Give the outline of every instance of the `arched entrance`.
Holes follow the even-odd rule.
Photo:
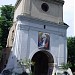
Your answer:
[[[33,63],[34,61],[34,65],[31,66],[31,68],[33,75],[53,75],[49,73],[52,73],[53,69],[54,60],[52,54],[46,51],[39,51],[37,52],[33,55],[33,56],[31,60],[32,60]]]

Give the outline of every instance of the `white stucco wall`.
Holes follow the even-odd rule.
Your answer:
[[[38,31],[30,30],[30,52],[28,53],[31,53],[38,50]]]
[[[66,29],[62,28],[58,27],[60,26],[55,26],[55,27],[51,25],[50,24],[46,26],[46,29],[43,29],[43,25],[45,24],[42,25],[41,23],[37,22],[33,21],[35,22],[26,21],[23,19],[24,20],[19,22],[20,24],[21,34],[20,32],[21,39],[18,39],[22,41],[20,42],[21,44],[21,58],[25,58],[25,57],[29,58],[33,58],[32,57],[38,50],[39,52],[38,45],[38,33],[39,31],[49,33],[50,35],[50,49],[46,51],[48,51],[53,55],[55,63],[57,63],[57,65],[61,65],[64,61],[66,63],[67,58],[64,56],[68,56],[67,55],[66,51],[67,53],[66,49],[67,45],[66,47],[66,40],[65,42],[66,38]]]
[[[18,19],[16,19],[19,14],[20,16],[23,12],[23,8],[24,10],[23,6],[24,0],[21,0],[21,1],[15,9],[14,16],[13,22],[14,20],[14,22]]]
[[[29,35],[28,37],[28,31],[25,31],[21,30],[21,33],[19,37],[21,37],[19,40],[21,41],[19,42],[21,45],[20,49],[21,51],[21,56],[20,54],[21,58],[21,59],[25,59],[25,58],[27,54],[27,52],[28,48],[27,50],[28,43],[27,45],[28,41],[28,39]]]
[[[57,35],[51,34],[51,52],[54,56],[55,54],[56,60],[58,65],[61,65],[61,63],[64,63],[66,59],[65,58],[65,51],[66,51],[65,47],[65,43],[64,38],[66,38],[59,35]]]
[[[57,23],[63,22],[63,6],[60,2],[60,4],[55,2],[50,2],[38,0],[21,0],[21,2],[17,4],[18,6],[17,5],[15,10],[14,17],[14,21],[16,21],[17,16],[22,14],[23,15],[27,15],[31,16],[35,18],[39,18],[40,19],[49,21]],[[49,8],[49,10],[47,12],[43,11],[41,7],[42,3],[44,3],[48,4]]]
[[[38,33],[39,31],[42,32],[48,33],[50,36],[50,46],[49,50],[45,50],[49,52],[53,55],[54,61],[54,63],[59,66],[60,65],[64,62],[65,64],[67,60],[67,47],[66,30],[68,26],[64,25],[60,25],[55,23],[53,23],[46,21],[38,19],[27,17],[29,16],[25,16],[19,15],[21,16],[18,16],[16,28],[15,33],[14,41],[13,46],[11,51],[12,53],[9,58],[8,63],[6,68],[8,68],[6,69],[15,67],[19,66],[17,64],[17,60],[28,58],[32,59],[33,55],[37,52],[41,50],[38,48]],[[45,29],[44,27],[45,24]],[[12,64],[13,62],[13,66]]]
[[[33,0],[24,0],[23,6],[24,4],[23,8],[23,12],[21,12],[25,15],[26,14],[30,15],[31,7],[31,1]]]
[[[64,42],[65,44],[64,37],[54,34],[49,33],[50,35],[50,49],[46,51],[48,51],[53,55],[55,63],[57,63],[57,65],[61,65],[61,63],[64,63],[66,59],[65,58],[65,52],[64,54],[65,50]],[[39,51],[38,46],[38,32],[40,31],[36,31],[30,30],[30,35],[31,33],[30,38],[30,50],[29,48],[30,51],[29,53],[30,57],[32,53],[33,54],[32,57],[35,53],[35,52]]]
[[[31,16],[41,19],[46,20],[53,22],[58,23],[63,21],[63,6],[58,4],[49,3],[49,2],[40,1],[36,0],[37,1],[33,0],[32,2],[31,9]],[[44,12],[41,8],[42,3],[47,3],[49,6],[49,10],[46,12]]]

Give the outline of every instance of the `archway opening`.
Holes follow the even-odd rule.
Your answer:
[[[32,58],[32,62],[34,62],[34,65],[31,66],[31,68],[33,75],[46,75],[50,74],[48,75],[52,74],[54,61],[52,54],[46,51],[39,51],[35,53]]]

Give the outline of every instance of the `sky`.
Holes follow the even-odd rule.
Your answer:
[[[68,24],[69,26],[68,30],[67,31],[67,36],[75,36],[75,30],[74,32],[75,28],[74,17],[75,16],[74,13],[74,4],[75,4],[74,0],[65,0],[65,2],[63,10],[63,16],[64,22]]]
[[[75,4],[74,0],[64,0],[65,2],[65,3],[63,7],[63,21],[69,25],[69,28],[67,30],[67,35],[68,37],[73,36],[75,36],[75,29],[74,16],[75,18],[74,11],[74,4]],[[9,5],[10,4],[15,5],[16,1],[17,0],[0,0],[0,6],[3,5]]]

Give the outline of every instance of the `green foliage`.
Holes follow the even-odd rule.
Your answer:
[[[67,42],[68,54],[68,63],[69,61],[72,65],[71,69],[74,70],[75,68],[75,37],[69,37],[67,38]]]
[[[62,69],[67,69],[71,67],[72,66],[71,63],[68,62],[67,64],[63,63],[64,64],[60,64],[62,65]]]
[[[8,37],[9,30],[13,23],[13,15],[14,15],[14,6],[11,5],[4,5],[4,6],[0,7],[0,53],[1,53],[2,48],[5,48],[6,47],[6,43],[7,43],[7,37]],[[0,55],[2,55],[0,54]]]
[[[0,24],[0,41],[1,45],[3,48],[6,47],[7,37],[8,37],[9,29],[11,26],[13,22],[13,17],[14,7],[11,5],[6,5],[1,7],[1,11]]]
[[[14,8],[12,5],[5,5],[1,7],[1,16],[4,16],[6,20],[11,21],[13,20]]]
[[[25,67],[25,69],[29,69],[29,71],[30,73],[28,75],[34,75],[34,74],[32,74],[32,71],[31,71],[31,65],[34,65],[36,63],[31,61],[31,60],[26,58],[25,59],[21,59],[17,61],[19,62],[19,65],[21,65],[22,67]],[[23,69],[24,69],[24,68]],[[23,71],[24,71],[24,70]]]
[[[69,56],[70,57],[73,55],[75,55],[75,50],[74,52],[75,48],[75,37],[69,37],[67,41],[68,50]]]

